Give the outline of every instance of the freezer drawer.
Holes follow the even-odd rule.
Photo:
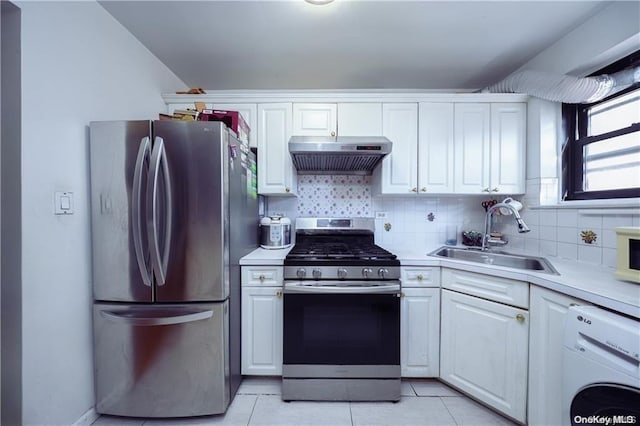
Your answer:
[[[96,406],[97,413],[140,417],[180,417],[224,413],[230,401],[228,346],[228,301],[223,302],[173,305],[129,305],[102,303],[95,303],[93,308]]]

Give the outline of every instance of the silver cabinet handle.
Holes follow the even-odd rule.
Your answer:
[[[147,213],[151,212],[147,224],[148,232],[152,239],[150,246],[152,247],[151,261],[157,276],[157,285],[161,286],[165,284],[168,265],[169,250],[170,246],[172,222],[172,201],[170,177],[164,142],[161,137],[156,137],[154,147],[151,156],[150,178],[148,182],[147,197]],[[164,177],[165,198],[166,212],[165,210],[164,249],[161,253],[160,244],[160,237],[158,227],[159,212],[158,211],[158,187],[161,169]]]
[[[516,320],[521,323],[525,321],[525,316],[522,314],[517,314],[516,316]]]
[[[171,315],[168,313],[160,312],[161,315],[155,316],[149,316],[149,312],[140,312],[138,317],[135,312],[124,312],[102,311],[100,312],[102,316],[114,322],[120,323],[133,326],[154,326],[180,324],[207,319],[212,317],[214,311],[208,310],[207,311],[180,313],[177,315]]]
[[[499,192],[499,188],[497,187],[496,187],[492,189],[491,192]]]
[[[143,237],[142,232],[142,224],[141,207],[142,203],[143,169],[146,165],[148,169],[148,158],[150,154],[150,139],[148,136],[141,139],[135,165],[133,184],[132,205],[132,229],[134,249],[139,270],[142,277],[143,284],[150,287],[152,284],[152,280],[150,268],[146,261],[146,257],[143,248],[142,241]]]
[[[371,294],[375,293],[382,294],[400,294],[400,286],[397,284],[370,286],[362,285],[364,286],[346,286],[338,285],[336,281],[334,285],[323,285],[319,286],[307,285],[285,284],[284,291],[285,294],[292,293],[332,294]],[[327,284],[331,282],[328,280]]]

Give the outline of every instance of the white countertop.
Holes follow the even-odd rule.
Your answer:
[[[282,249],[268,249],[258,248],[240,259],[240,265],[282,265],[285,258],[293,246]]]
[[[473,262],[432,257],[425,254],[401,253],[395,252],[403,265],[422,266],[439,266],[465,270],[524,281],[574,297],[635,317],[640,319],[640,284],[619,280],[615,278],[613,269],[591,264],[552,257],[545,257],[554,267],[560,275],[556,275],[540,272],[516,270],[512,268],[481,264]],[[514,254],[526,254],[513,251]]]
[[[511,268],[428,256],[427,253],[406,252],[394,250],[403,266],[439,266],[465,270],[524,281],[581,299],[589,302],[640,319],[640,284],[615,279],[613,270],[602,266],[550,257],[546,257],[561,275],[554,275],[530,271],[522,271]],[[259,248],[241,259],[240,265],[282,265],[285,257],[291,249],[269,250]]]

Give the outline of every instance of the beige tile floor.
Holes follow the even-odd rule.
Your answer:
[[[308,402],[304,401],[282,402],[280,394],[280,380],[276,378],[248,377],[243,382],[231,405],[224,415],[198,417],[185,419],[142,419],[107,416],[101,416],[92,424],[96,426],[113,425],[123,426],[184,425],[236,425],[240,426],[269,425],[296,426],[311,425],[344,426],[406,426],[431,425],[435,426],[458,425],[515,425],[510,420],[488,409],[436,380],[409,380],[403,381],[401,402],[396,403],[388,402]]]

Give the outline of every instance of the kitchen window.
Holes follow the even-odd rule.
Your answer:
[[[563,180],[562,199],[568,200],[614,199],[640,197],[640,82],[602,100],[588,104],[562,104],[563,124],[566,136],[562,154]],[[640,50],[631,55],[593,74],[598,75],[616,72],[640,62]]]

